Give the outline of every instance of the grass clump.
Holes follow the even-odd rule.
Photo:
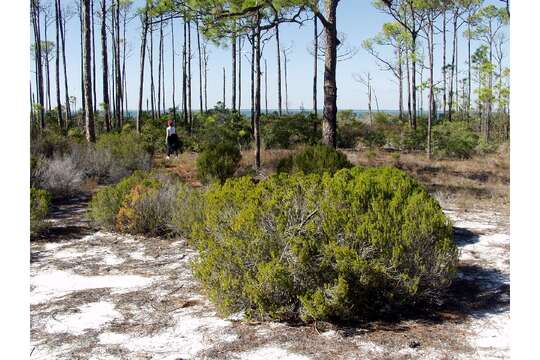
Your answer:
[[[212,300],[223,313],[230,313],[243,310],[252,316],[263,318],[319,320],[351,319],[436,300],[450,283],[455,271],[458,253],[452,238],[452,228],[439,205],[422,186],[403,172],[394,168],[380,168],[366,169],[342,169],[335,174],[280,174],[257,183],[246,177],[228,180],[224,185],[213,184],[205,194],[202,221],[194,225],[192,236],[201,256],[194,264],[195,275],[202,283]]]
[[[328,172],[332,174],[341,169],[346,168],[351,168],[353,165],[348,160],[345,154],[335,149],[325,145],[315,145],[311,146],[308,146],[298,153],[283,159],[278,164],[277,169],[278,173],[285,172],[292,173],[299,172],[323,174],[321,173]]]

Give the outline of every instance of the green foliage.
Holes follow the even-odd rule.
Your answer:
[[[96,150],[99,152],[104,152],[110,155],[112,165],[122,169],[123,175],[127,172],[128,174],[133,171],[138,170],[146,170],[150,168],[151,160],[151,156],[148,150],[147,145],[139,135],[131,131],[126,131],[119,133],[107,133],[100,136],[96,143]],[[164,134],[162,139],[165,139]]]
[[[357,144],[361,137],[365,136],[366,132],[368,131],[368,127],[363,123],[360,120],[351,110],[346,110],[344,111],[339,111],[337,114],[337,146],[340,148],[355,148]]]
[[[190,229],[188,222],[197,220],[197,197],[192,189],[173,178],[149,172],[138,171],[125,178],[117,184],[106,187],[97,192],[92,199],[89,209],[89,218],[98,225],[108,229],[126,233],[151,235],[155,236],[173,233],[184,235]]]
[[[41,134],[37,134],[31,137],[30,142],[31,150],[31,154],[37,156],[42,156],[50,158],[56,155],[60,156],[68,152],[69,148],[69,143],[68,139],[59,132],[52,129],[45,128]]]
[[[313,173],[321,174],[325,172],[328,172],[332,174],[341,169],[345,168],[349,168],[353,166],[348,160],[345,154],[333,148],[323,145],[313,145],[304,148],[303,150],[298,153],[283,159],[278,163],[277,169],[278,173],[285,172],[292,173],[296,172]]]
[[[478,143],[478,137],[470,128],[467,123],[454,121],[452,122],[445,121],[433,127],[433,148],[434,152],[437,156],[444,157],[464,159],[470,158],[474,153],[474,151]]]
[[[306,114],[300,113],[280,116],[276,113],[261,116],[261,122],[262,132],[261,130],[262,141],[266,148],[272,148],[287,149],[300,144],[314,144],[318,142],[320,138],[320,131],[319,120],[315,118],[313,114]]]
[[[48,214],[51,201],[51,194],[45,190],[31,187],[30,192],[30,229],[31,235],[35,235],[39,233],[44,227],[44,219]]]
[[[197,173],[200,180],[204,182],[209,182],[216,179],[222,182],[233,175],[238,167],[242,156],[238,147],[230,143],[224,142],[225,143],[220,143],[208,148],[198,155],[196,164],[197,168]]]
[[[203,151],[215,146],[215,144],[230,144],[240,148],[248,146],[251,140],[251,135],[250,126],[248,120],[240,115],[239,113],[235,113],[224,110],[220,111],[214,110],[206,114],[200,114],[197,118],[197,126],[194,130],[195,134],[193,143],[195,151]]]
[[[145,172],[135,171],[132,175],[124,178],[116,184],[105,187],[101,189],[93,196],[89,206],[89,218],[98,225],[111,230],[114,229],[117,221],[117,215],[126,197],[136,185],[140,184],[149,179],[149,174]]]
[[[452,227],[439,205],[421,185],[401,171],[393,168],[342,169],[334,175],[302,174],[279,174],[257,183],[246,177],[228,180],[224,185],[214,183],[204,195],[203,221],[194,223],[192,237],[201,255],[193,266],[196,275],[219,310],[228,313],[244,310],[251,316],[284,319],[324,320],[357,318],[438,299],[453,277],[459,253],[452,239]]]

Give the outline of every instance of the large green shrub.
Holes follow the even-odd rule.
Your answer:
[[[262,141],[266,148],[287,149],[299,144],[314,144],[318,142],[320,138],[320,120],[315,118],[314,114],[306,113],[300,113],[280,116],[276,113],[266,115],[262,115],[261,120],[262,132],[261,130]]]
[[[196,164],[197,168],[197,173],[200,180],[204,182],[209,182],[216,179],[222,182],[233,175],[238,167],[240,161],[242,157],[240,151],[236,145],[227,142],[223,143],[220,143],[208,148],[198,155]]]
[[[44,227],[44,220],[48,213],[51,201],[51,197],[50,193],[45,190],[31,187],[30,192],[30,229],[31,235],[35,235],[39,233]]]
[[[315,145],[311,146],[308,146],[298,153],[283,159],[278,163],[277,169],[278,173],[283,172],[292,172],[317,173],[321,174],[325,172],[334,173],[343,168],[349,168],[353,166],[348,160],[344,153],[328,146],[322,145]]]
[[[422,186],[402,171],[393,168],[353,169],[343,169],[334,175],[281,174],[257,183],[246,177],[228,180],[224,185],[213,184],[205,194],[203,222],[195,224],[192,237],[201,255],[193,265],[196,276],[222,312],[227,313],[244,310],[252,316],[288,319],[301,317],[305,320],[356,318],[436,299],[449,284],[454,274],[458,251],[452,239],[452,227],[439,205]]]
[[[470,158],[474,153],[475,149],[478,144],[478,137],[465,122],[453,122],[445,121],[433,127],[433,148],[434,152],[437,156],[444,157],[464,159]]]

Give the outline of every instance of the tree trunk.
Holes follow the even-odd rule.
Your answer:
[[[50,111],[52,107],[51,104],[50,80],[50,49],[47,34],[48,25],[47,20],[47,14],[48,13],[44,12],[44,36],[45,52],[44,50],[45,58],[46,81],[46,94],[47,102],[46,100],[47,107],[47,111]]]
[[[106,0],[102,0],[101,5],[101,10],[102,14],[101,21],[101,37],[102,59],[103,98],[104,116],[104,120],[107,132],[111,131],[110,110],[109,92],[108,85],[108,63],[107,44],[107,40],[106,19],[107,9]]]
[[[409,54],[409,50],[406,50],[406,62],[407,82],[407,107],[409,123],[412,129],[413,125],[412,121],[411,100],[411,88],[410,69]]]
[[[153,56],[153,27],[154,26],[150,25],[150,47],[149,52],[150,78],[150,82],[151,94],[150,99],[151,107],[152,119],[156,120],[155,99],[155,94],[154,77]]]
[[[57,0],[58,4],[58,8],[60,23],[60,32],[62,47],[62,56],[64,79],[65,106],[66,112],[66,128],[71,118],[71,110],[68,85],[67,66],[66,62],[65,47],[65,27],[64,20],[62,16],[61,0]]]
[[[446,64],[447,66],[446,53],[446,31],[447,33],[446,26],[446,8],[443,14],[443,32],[442,30],[443,40],[442,48],[443,54],[443,68],[442,66],[443,88],[442,90],[443,94],[443,116],[447,115],[446,114],[447,97],[446,93],[447,85]]]
[[[256,40],[256,30],[254,27],[252,30],[251,45],[252,45],[251,58],[251,129],[252,135],[254,135],[255,119],[255,56],[256,48],[255,44]]]
[[[158,75],[157,110],[157,114],[159,119],[161,118],[162,108],[162,71],[162,65],[163,61],[162,56],[163,34],[163,18],[161,15],[160,22],[159,42],[158,49]]]
[[[79,11],[80,29],[81,27],[80,36],[80,40],[81,62],[81,78],[80,76],[81,84],[82,107],[83,117],[86,112],[85,108],[86,104],[85,97],[84,74],[84,49],[83,20],[82,1],[87,1],[85,0],[81,0],[81,2],[79,5]]]
[[[433,56],[434,50],[433,21],[434,20],[430,19],[429,28],[428,42],[429,56],[429,71],[430,75],[429,86],[429,105],[427,131],[427,153],[428,159],[431,159],[431,155],[432,151],[431,146],[431,134],[433,117],[434,109],[433,102],[434,104],[434,86],[433,69],[434,65]]]
[[[261,75],[260,62],[261,58],[260,37],[260,13],[257,13],[256,24],[256,36],[254,40],[255,46],[255,69],[256,73],[255,80],[255,89],[254,106],[255,110],[254,117],[254,127],[255,151],[255,156],[256,168],[260,170],[261,164],[261,152],[260,129],[261,98]]]
[[[90,4],[90,0],[82,0],[82,6],[83,32],[84,43],[83,50],[83,79],[85,94],[84,98],[85,108],[84,116],[85,120],[86,139],[90,142],[95,142],[95,135],[93,111],[92,98],[91,60],[91,40],[90,25],[91,27],[90,15],[91,9]]]
[[[281,88],[282,90],[281,81],[281,57],[280,46],[279,29],[279,25],[276,25],[276,38],[277,56],[277,60],[278,88],[278,112],[281,117],[282,113],[282,95]]]
[[[55,81],[56,89],[57,111],[57,118],[59,127],[62,131],[65,127],[64,126],[65,122],[63,120],[61,100],[60,85],[60,40],[59,21],[60,23],[58,8],[58,2],[55,0],[55,31],[56,35],[55,44],[56,51],[55,58]]]
[[[448,121],[452,121],[453,106],[454,84],[454,78],[456,59],[457,34],[457,16],[458,15],[454,14],[453,23],[453,28],[454,32],[453,37],[452,58],[450,78],[450,83],[448,103]],[[456,76],[457,78],[457,73]]]
[[[94,83],[93,90],[93,108],[94,114],[97,110],[97,98],[96,91],[97,85],[96,70],[96,66],[95,43],[95,37],[94,14],[94,0],[91,0],[91,28],[92,50],[92,78]]]
[[[182,55],[183,55],[182,76],[182,92],[183,114],[183,119],[184,123],[188,126],[189,133],[191,133],[191,129],[188,116],[187,99],[187,53],[186,55],[187,48],[187,21],[185,17],[184,18],[183,46],[183,50]]]
[[[318,21],[316,16],[314,16],[314,54],[313,59],[314,63],[313,84],[313,109],[316,119],[318,115],[317,94],[317,88],[318,66],[318,60],[317,56],[318,52]]]
[[[337,143],[336,138],[337,93],[336,78],[337,50],[337,35],[336,20],[337,0],[327,0],[325,4],[326,17],[329,25],[325,27],[326,44],[325,57],[324,88],[324,108],[322,126],[322,144],[336,148]]]
[[[124,10],[123,25],[123,53],[122,68],[123,90],[123,95],[122,97],[124,101],[123,102],[124,107],[122,109],[122,117],[124,118],[127,114],[128,110],[127,89],[126,65],[126,48],[127,44],[126,31],[127,13],[127,9]]]
[[[417,113],[416,80],[416,39],[418,34],[414,33],[412,37],[412,55],[413,53],[412,62],[412,70],[411,68],[412,76],[412,84],[411,88],[412,96],[412,127],[415,131],[417,127]]]
[[[175,20],[171,19],[171,38],[172,60],[172,96],[173,116],[173,120],[176,121],[176,113],[175,92],[175,54],[174,33],[174,21]]]
[[[190,127],[191,131],[193,127],[192,102],[192,79],[191,62],[192,58],[191,45],[191,25],[189,20],[187,24],[188,42],[187,64],[188,72],[187,86],[188,106],[188,114]]]
[[[471,39],[470,35],[471,31],[471,25],[469,20],[468,23],[468,31],[469,35],[467,36],[468,44],[468,84],[467,105],[467,119],[470,120],[471,100],[472,85],[471,56]],[[469,14],[469,18],[471,16],[470,12]]]
[[[232,103],[232,112],[236,111],[236,78],[237,74],[236,72],[237,62],[236,41],[236,36],[233,34],[231,43],[232,61],[231,77]]]
[[[123,125],[123,98],[122,83],[120,61],[120,0],[117,0],[116,9],[115,31],[116,37],[116,54],[115,59],[116,75],[116,79],[115,83],[116,87],[116,105],[118,117],[117,121],[118,123],[118,128],[121,129]]]
[[[203,69],[203,61],[201,51],[200,34],[198,22],[196,22],[197,38],[198,55],[199,71],[199,87],[200,91],[199,92],[200,112],[202,115],[203,111],[203,75],[202,77]]]
[[[209,111],[208,110],[208,101],[207,97],[208,91],[208,55],[207,53],[206,46],[203,47],[204,65],[204,104],[205,112]]]
[[[144,17],[142,23],[141,47],[140,50],[140,62],[139,85],[139,90],[138,109],[136,121],[136,129],[137,133],[140,133],[142,122],[143,93],[144,83],[144,70],[145,58],[146,42],[148,27],[148,12],[145,8]],[[174,56],[174,50],[173,53]],[[173,84],[174,87],[174,81]]]
[[[402,50],[400,46],[399,45],[397,49],[398,59],[398,72],[399,94],[399,118],[401,122],[403,119],[403,79],[402,58]]]
[[[370,123],[370,127],[372,127],[373,123],[372,109],[372,105],[371,100],[372,100],[371,87],[371,78],[369,72],[367,75],[368,99],[368,108]]]

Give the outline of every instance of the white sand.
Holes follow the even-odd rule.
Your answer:
[[[102,301],[83,305],[78,308],[76,312],[72,314],[60,315],[50,319],[45,326],[46,331],[52,333],[70,333],[74,335],[80,335],[89,329],[98,329],[102,327],[107,323],[122,316],[119,312],[115,310],[114,304]]]
[[[290,352],[284,349],[280,348],[276,346],[272,346],[268,347],[264,347],[253,350],[239,354],[239,359],[244,360],[309,360],[310,358],[304,355],[296,354]]]
[[[152,283],[153,279],[135,275],[116,275],[94,276],[84,276],[61,270],[53,270],[44,272],[30,278],[30,285],[35,287],[31,292],[31,304],[36,304],[44,302],[54,298],[63,296],[71,292],[90,289],[106,288],[129,289],[146,287]]]

